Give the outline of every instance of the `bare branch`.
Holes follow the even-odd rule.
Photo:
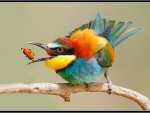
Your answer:
[[[92,83],[88,84],[88,88],[87,89],[86,85],[76,85],[74,86],[68,83],[59,83],[55,84],[51,83],[37,83],[26,85],[28,84],[21,84],[22,83],[18,84],[2,85],[0,87],[0,94],[20,93],[24,93],[39,94],[44,94],[57,95],[62,97],[66,102],[70,102],[70,100],[69,96],[72,94],[80,92],[108,92],[108,85],[105,83]],[[144,110],[150,110],[150,102],[148,98],[135,91],[125,88],[113,85],[113,90],[112,94],[125,97],[134,101]]]

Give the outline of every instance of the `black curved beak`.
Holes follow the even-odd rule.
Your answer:
[[[34,42],[27,42],[30,44],[35,45],[39,47],[40,47],[46,51],[48,55],[51,55],[49,57],[41,58],[40,58],[36,60],[34,60],[28,63],[29,64],[42,61],[48,60],[55,57],[56,55],[57,57],[57,54],[47,46],[45,44]]]
[[[42,48],[43,49],[51,56],[57,56],[57,54],[47,46],[44,44],[36,42],[27,42],[30,44],[35,45]]]
[[[48,60],[54,57],[55,56],[49,56],[51,57],[40,58],[36,60],[33,60],[26,65],[37,62],[44,61]]]

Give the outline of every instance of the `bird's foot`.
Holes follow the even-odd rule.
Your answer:
[[[113,91],[113,86],[111,81],[109,81],[108,83],[107,81],[108,87],[108,94],[110,95]]]
[[[108,94],[111,94],[113,91],[113,86],[111,81],[108,76],[107,71],[105,71],[104,75],[107,80],[108,88]]]

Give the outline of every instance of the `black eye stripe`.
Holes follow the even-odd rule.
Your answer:
[[[67,50],[66,50],[62,53],[65,55],[73,55],[75,53],[74,49],[69,49]]]
[[[57,47],[55,48],[49,48],[54,51],[55,51],[56,54],[61,55],[73,55],[75,53],[74,49],[67,49],[63,47]],[[62,48],[63,50],[63,52],[58,52],[57,50],[58,48]]]

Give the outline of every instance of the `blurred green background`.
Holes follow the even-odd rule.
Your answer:
[[[47,56],[45,52],[41,49],[35,46],[25,43],[31,41],[39,42],[47,44],[57,38],[68,35],[69,32],[95,18],[95,16],[99,10],[103,18],[110,19],[118,21],[134,21],[133,27],[143,27],[146,29],[144,31],[130,38],[123,43],[115,49],[116,57],[114,65],[109,69],[109,76],[113,82],[113,84],[131,89],[136,91],[150,98],[150,38],[150,21],[150,3],[122,3],[124,2],[116,3],[105,3],[99,2],[91,3],[68,3],[64,2],[57,3],[51,2],[19,3],[14,2],[4,3],[0,2],[0,48],[1,52],[0,57],[0,84],[4,84],[23,83],[27,84],[48,82],[53,83],[61,83],[66,82],[61,78],[53,71],[44,66],[44,62],[41,62],[29,65],[26,65],[29,61],[24,55],[21,50],[21,48],[31,48],[35,54],[35,59]],[[61,98],[57,96],[49,95],[27,94],[6,94],[0,95],[0,110],[141,110],[141,108],[134,102],[128,99],[119,96],[113,95],[109,95],[105,93],[92,93],[79,93],[71,95],[71,102],[67,103]],[[107,82],[103,75],[100,80],[95,82]]]

